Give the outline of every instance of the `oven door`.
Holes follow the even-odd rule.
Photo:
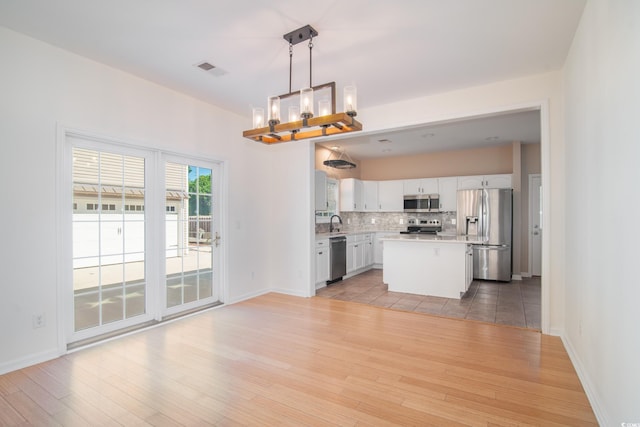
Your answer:
[[[404,212],[430,212],[429,201],[430,203],[429,195],[404,195]]]

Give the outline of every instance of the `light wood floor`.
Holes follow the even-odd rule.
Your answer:
[[[444,426],[597,425],[593,413],[560,339],[530,330],[400,311],[351,302],[316,297],[307,299],[270,293],[251,300],[207,312],[71,354],[55,360],[0,376],[0,425],[92,425],[248,425],[271,426],[334,425],[357,426],[380,425]]]

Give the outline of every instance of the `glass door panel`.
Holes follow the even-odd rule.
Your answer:
[[[214,285],[213,262],[215,251],[215,241],[216,231],[213,213],[213,195],[212,188],[213,170],[210,168],[171,162],[167,162],[165,174],[166,190],[165,210],[166,248],[166,306],[171,313],[213,302],[217,299]]]
[[[74,333],[95,328],[95,334],[104,332],[103,325],[110,325],[146,313],[145,244],[145,157],[129,156],[105,151],[74,147],[72,151],[73,161],[73,217],[72,221],[73,265]]]

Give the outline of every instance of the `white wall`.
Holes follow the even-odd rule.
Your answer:
[[[241,138],[241,130],[250,125],[250,119],[238,116],[168,89],[40,42],[0,27],[0,118],[0,177],[3,207],[0,211],[0,224],[4,224],[0,257],[2,269],[0,308],[0,372],[55,356],[58,343],[57,324],[59,317],[56,301],[57,254],[56,217],[56,128],[59,124],[130,142],[136,145],[227,161],[228,173],[228,234],[224,236],[229,258],[228,284],[230,301],[264,292],[272,287],[273,266],[269,254],[273,234],[282,230],[282,226],[271,228],[267,221],[268,210],[260,208],[271,206],[273,193],[271,160],[275,155],[272,148]],[[36,313],[45,313],[46,327],[39,329],[32,329],[32,315]],[[278,260],[292,257],[283,246],[278,255]],[[280,208],[287,210],[285,199]],[[286,283],[277,286],[291,287]]]
[[[588,2],[565,65],[564,76],[566,98],[566,247],[566,323],[564,339],[602,426],[618,426],[622,423],[640,423],[640,331],[640,289],[638,270],[640,231],[636,221],[640,208],[640,126],[640,3],[636,0],[593,0]]]

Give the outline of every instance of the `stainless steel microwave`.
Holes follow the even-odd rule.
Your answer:
[[[404,212],[440,212],[439,194],[418,194],[416,195],[404,195]]]

